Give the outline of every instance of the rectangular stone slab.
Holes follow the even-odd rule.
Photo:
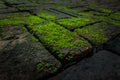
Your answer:
[[[68,18],[72,17],[72,16],[62,13],[56,11],[52,11],[48,9],[46,10],[37,10],[33,12],[36,14],[38,14],[36,15],[47,20],[54,20],[62,18]]]
[[[0,46],[0,78],[4,78],[4,77],[8,79],[15,80],[35,80],[39,79],[41,80],[47,76],[52,74],[58,71],[61,66],[61,63],[44,48],[42,44],[23,27],[21,26],[3,26],[5,27],[0,27]]]
[[[98,22],[98,21],[95,20],[91,18],[77,17],[79,18],[72,18],[60,19],[56,21],[57,23],[61,25],[70,30],[74,30],[74,29],[82,27],[90,24]]]
[[[120,35],[118,36],[114,39],[105,44],[105,47],[104,48],[118,54],[119,56],[120,54],[120,50],[119,52],[120,48]]]
[[[66,61],[71,61],[79,59],[81,59],[81,57],[83,57],[90,52],[92,47],[90,43],[88,43],[88,41],[84,39],[81,37],[80,37],[75,33],[71,32],[63,27],[52,22],[48,21],[49,22],[43,22],[46,23],[42,25],[30,26],[28,27],[32,33],[36,35],[39,39],[46,47],[47,48],[51,51],[53,55],[54,55],[63,62]]]
[[[42,23],[43,21],[44,23],[44,20],[36,16],[35,16],[28,14],[21,14],[17,13],[19,14],[14,14],[11,16],[10,16],[7,18],[0,20],[0,26],[11,25],[37,25]]]
[[[108,24],[104,22],[100,23],[99,23],[92,25],[81,28],[75,30],[76,33],[82,36],[83,36],[93,43],[94,45],[98,45],[102,44],[106,42],[120,33],[120,27],[119,26],[111,25],[113,24]]]
[[[0,9],[8,8],[7,7],[7,6],[1,3],[0,4]]]
[[[0,9],[0,14],[5,13],[13,13],[19,11],[15,8],[2,8],[4,9]]]

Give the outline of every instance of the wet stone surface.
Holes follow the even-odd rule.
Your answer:
[[[120,13],[119,0],[110,1],[110,0],[79,0],[22,0],[24,1],[18,0],[0,0],[0,80],[119,80],[120,78],[120,58],[119,60],[120,54],[120,43],[119,45],[120,39]]]

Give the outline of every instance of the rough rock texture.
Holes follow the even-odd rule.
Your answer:
[[[120,64],[120,60],[119,56],[115,55],[115,54],[108,51],[102,50],[104,51],[101,51],[95,54],[91,57],[85,59],[75,65],[70,67],[62,72],[56,76],[50,79],[47,80],[119,80],[120,78],[120,65],[116,65],[119,64]]]
[[[120,78],[119,50],[120,50],[119,40],[120,30],[120,5],[119,7],[120,1],[118,0],[21,0],[0,0],[0,80],[42,80],[46,80],[49,78],[57,80],[61,79],[62,80],[102,80],[119,80]],[[105,49],[110,51],[101,51]],[[54,78],[51,77],[57,76]],[[99,51],[101,52],[97,53]]]
[[[0,27],[0,46],[0,80],[17,80],[35,80],[39,78],[43,78],[49,74],[56,72],[61,66],[60,62],[55,59],[42,45],[42,44],[36,41],[34,40],[36,40],[32,35],[25,31],[23,31],[20,29],[23,27],[21,26],[3,26],[5,27]],[[37,65],[41,63],[45,63],[44,64],[39,66]],[[44,67],[47,63],[48,67]],[[50,70],[49,66],[49,64],[52,68]],[[43,69],[38,69],[41,68]]]

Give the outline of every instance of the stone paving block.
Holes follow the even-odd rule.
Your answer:
[[[54,8],[49,8],[50,10],[59,12],[69,15],[73,17],[77,17],[80,16],[76,13],[72,12],[72,10],[68,8],[64,7],[66,8],[61,9],[53,7]]]
[[[7,3],[12,4],[21,4],[30,3],[29,0],[21,0],[23,1],[19,0],[6,0]]]
[[[80,35],[85,37],[86,38],[91,42],[93,43],[91,44],[98,45],[102,44],[106,42],[120,33],[120,27],[119,26],[111,25],[113,24],[108,24],[104,22],[100,23],[99,23],[92,25],[77,29],[74,31],[76,32]]]
[[[111,42],[106,43],[104,48],[108,50],[112,51],[120,55],[120,34],[119,36],[115,38],[116,39],[109,41]]]
[[[19,11],[15,8],[3,8],[5,9],[0,9],[0,14],[5,13],[11,13]]]
[[[3,1],[0,1],[0,4],[3,4]]]
[[[17,13],[12,13],[0,14],[0,19],[10,18],[11,17],[17,15],[15,16],[20,15],[22,17],[28,15],[30,13],[26,12],[15,12]]]
[[[115,20],[119,20],[120,22],[120,11],[118,12],[116,12],[110,15],[111,18]]]
[[[44,22],[40,23],[44,25],[37,25],[37,26],[35,25],[27,27],[31,30],[31,33],[32,31],[34,35],[35,34],[39,39],[52,53],[54,55],[64,63],[64,62],[73,61],[79,59],[80,59],[90,52],[92,47],[91,44],[87,43],[89,42],[87,41],[81,37],[80,37],[75,33],[73,33],[63,27],[52,22],[48,22],[50,21],[46,22]]]
[[[42,23],[40,22],[44,22],[44,20],[36,16],[35,16],[28,14],[16,14],[14,15],[9,17],[5,19],[0,20],[0,26],[11,25],[37,25]]]
[[[0,46],[0,79],[3,80],[35,80],[39,79],[41,80],[47,76],[52,74],[56,72],[61,67],[61,63],[48,52],[38,40],[29,33],[27,31],[24,27],[20,26],[3,26],[5,27],[0,27],[0,44],[3,44],[1,45]]]
[[[115,54],[108,51],[102,50],[104,51],[101,51],[93,55],[93,56],[83,60],[78,63],[77,64],[70,67],[65,70],[54,77],[50,79],[47,80],[119,80],[120,78],[120,58],[119,58],[120,56],[116,55]]]
[[[57,23],[61,25],[70,30],[74,30],[74,29],[82,27],[96,22],[98,21],[91,18],[87,18],[79,17],[77,18],[72,18],[60,19],[56,21]]]
[[[54,20],[64,18],[70,18],[71,16],[66,14],[55,11],[50,11],[52,10],[48,11],[50,10],[37,10],[33,12],[36,14],[38,14],[36,15],[47,20]]]
[[[8,8],[7,7],[7,6],[1,3],[0,4],[0,9]]]

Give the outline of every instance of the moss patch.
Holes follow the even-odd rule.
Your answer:
[[[57,18],[55,16],[51,15],[48,13],[40,13],[42,14],[38,14],[38,16],[48,20],[55,20]]]
[[[11,16],[5,19],[0,20],[0,26],[11,25],[19,25],[24,24],[31,25],[40,24],[44,22],[44,20],[36,16],[29,15],[25,16],[18,15],[15,15]]]
[[[90,18],[70,18],[68,19],[61,19],[57,21],[58,23],[64,26],[69,29],[74,29],[79,27],[84,26],[87,24],[92,23],[90,22],[94,22],[94,20]]]
[[[116,12],[116,13],[110,15],[112,19],[119,20],[120,22],[120,12]]]
[[[69,53],[69,49],[71,49],[75,52],[77,48],[78,50],[77,49],[78,53],[82,47],[83,48],[87,46],[91,46],[90,45],[87,41],[80,37],[75,33],[73,33],[67,30],[61,26],[58,25],[52,22],[50,22],[44,25],[40,25],[35,27],[33,26],[28,27],[30,28],[34,31],[32,32],[37,32],[37,36],[38,34],[40,39],[44,44],[44,45],[53,47],[51,48],[53,53],[55,53],[60,59],[64,58],[64,57],[67,53]],[[68,52],[67,52],[66,50],[68,50]]]
[[[55,65],[45,62],[41,61],[37,64],[37,67],[36,65],[37,70],[41,72],[42,71],[50,73],[54,73],[57,72],[57,67],[56,69]]]
[[[94,43],[92,44],[98,44],[96,45],[101,44],[107,41],[108,39],[108,38],[104,36],[104,30],[102,29],[97,29],[97,27],[99,24],[95,24],[94,26],[88,26],[85,28],[80,29],[76,29],[75,32],[76,32],[80,35],[84,36],[90,40],[92,42]],[[94,27],[95,25],[96,27],[96,28]]]

